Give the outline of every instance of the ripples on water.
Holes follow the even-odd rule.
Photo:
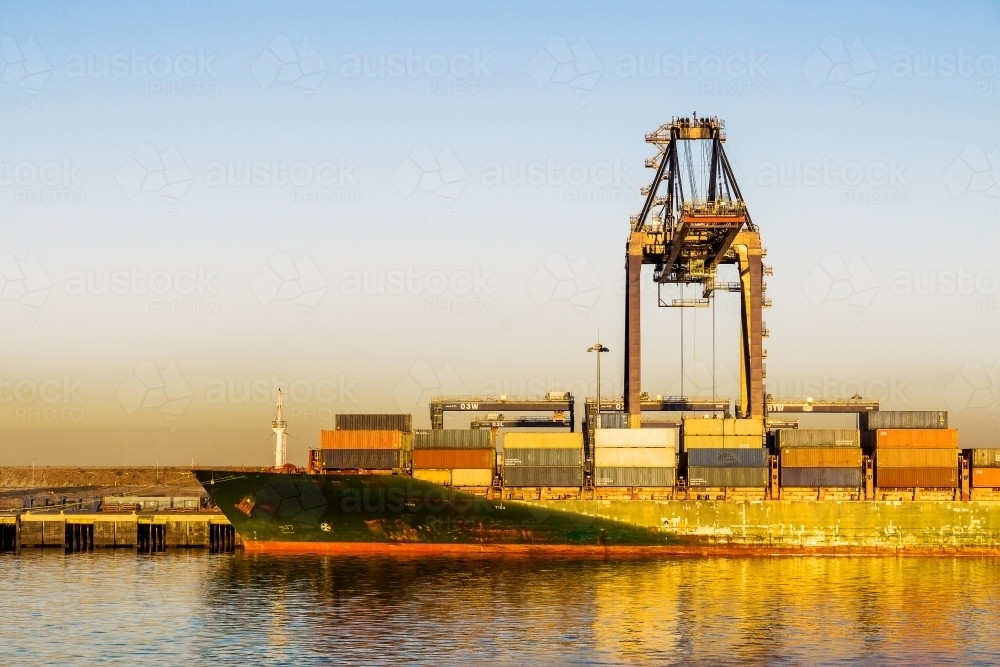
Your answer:
[[[794,557],[749,559],[575,560],[547,558],[422,559],[348,558],[173,553],[149,557],[121,552],[73,554],[25,551],[21,556],[0,556],[3,616],[0,626],[0,664],[276,665],[417,663],[430,664],[927,664],[995,664],[1000,661],[999,560]]]

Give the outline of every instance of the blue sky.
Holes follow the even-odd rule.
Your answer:
[[[998,7],[989,3],[843,3],[828,9],[782,3],[713,5],[711,18],[690,3],[537,5],[262,3],[87,5],[2,2],[0,188],[3,341],[7,350],[0,383],[1,463],[122,463],[127,439],[132,463],[265,463],[273,391],[286,387],[293,461],[341,411],[413,411],[422,424],[428,396],[438,393],[532,393],[566,386],[579,396],[594,392],[592,361],[584,352],[600,331],[607,346],[604,393],[621,391],[622,255],[629,215],[640,208],[638,189],[652,177],[642,161],[653,153],[642,136],[674,115],[719,115],[728,124],[727,150],[769,253],[768,391],[776,395],[877,396],[888,409],[949,409],[969,446],[996,440],[1000,269],[997,262],[1000,180]],[[657,311],[652,291],[644,315],[644,389],[654,394],[679,393],[679,314]],[[685,318],[685,390],[711,393],[711,312]],[[735,393],[736,306],[722,298],[716,312],[716,392]]]

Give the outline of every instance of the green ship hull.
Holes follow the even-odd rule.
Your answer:
[[[195,475],[238,532],[246,549],[258,551],[313,551],[351,553],[401,552],[527,552],[715,554],[882,553],[1000,555],[1000,502],[905,501],[567,500],[529,501],[493,500],[401,475],[318,475],[197,469]]]

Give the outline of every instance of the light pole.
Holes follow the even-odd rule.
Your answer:
[[[599,340],[596,344],[590,347],[587,351],[596,353],[597,369],[596,405],[596,421],[594,427],[596,429],[601,427],[601,361],[600,354],[610,350],[601,344]]]

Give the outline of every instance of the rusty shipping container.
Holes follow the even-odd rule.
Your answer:
[[[881,468],[893,468],[958,467],[959,450],[955,449],[903,448],[875,449],[875,466]]]
[[[412,453],[412,468],[420,469],[491,468],[494,463],[495,454],[491,449],[415,449]]]
[[[707,467],[689,466],[687,480],[689,487],[766,487],[769,481],[770,470],[765,467]]]
[[[594,472],[594,486],[613,487],[673,487],[675,483],[675,468],[655,467],[615,467],[597,466]]]
[[[494,440],[490,429],[445,429],[440,430],[416,430],[413,435],[413,450],[430,449],[434,450],[447,449],[479,449],[490,450],[494,449]]]
[[[321,435],[321,449],[401,449],[403,445],[403,432],[396,430],[322,430]]]
[[[927,448],[931,449],[958,448],[959,444],[958,429],[879,429],[865,432],[862,439],[864,447],[873,448]]]
[[[503,477],[505,486],[512,487],[533,487],[537,486],[556,487],[578,487],[583,485],[583,466],[527,466],[509,467],[505,465]]]
[[[516,448],[553,449],[583,449],[583,433],[553,433],[531,432],[508,432],[503,435],[503,448],[507,450]]]
[[[323,449],[322,453],[323,457],[323,467],[327,469],[359,469],[386,470],[401,467],[401,450],[397,449]]]
[[[787,448],[780,450],[780,465],[784,468],[860,468],[862,464],[862,451],[860,447],[855,448],[837,447],[824,448],[820,447],[806,447],[804,448]]]
[[[971,483],[973,487],[980,488],[1000,488],[1000,467],[993,467],[989,468],[973,468],[971,475]]]
[[[860,487],[863,483],[863,471],[860,467],[854,468],[839,467],[821,468],[814,467],[788,468],[783,467],[780,471],[780,486],[785,487],[808,487],[812,488],[825,487]]]
[[[686,453],[686,464],[690,467],[720,467],[725,468],[748,467],[766,467],[768,463],[768,451],[759,447],[755,449],[695,449]]]
[[[580,466],[583,462],[583,449],[547,448],[507,448],[504,452],[504,467],[545,466]]]
[[[929,488],[955,488],[958,484],[958,473],[957,466],[946,468],[942,467],[930,468],[909,468],[875,467],[875,486],[883,488],[910,488],[914,487]]]
[[[780,429],[775,432],[775,441],[778,448],[820,447],[827,448],[837,447],[852,448],[857,448],[861,446],[860,431],[855,429]]]
[[[994,448],[992,449],[978,449],[972,450],[972,467],[977,468],[1000,468],[1000,448]]]
[[[336,430],[373,431],[393,431],[412,432],[412,414],[351,414],[336,414],[335,419]]]
[[[597,448],[668,448],[672,450],[677,450],[678,437],[679,431],[672,429],[657,428],[659,429],[601,429],[595,432],[595,437],[594,441]]]
[[[861,430],[894,429],[948,429],[948,411],[873,411],[859,414]]]

